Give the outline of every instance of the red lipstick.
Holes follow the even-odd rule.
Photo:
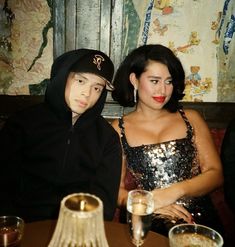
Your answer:
[[[163,103],[164,102],[166,97],[164,96],[156,96],[152,98],[159,103]]]

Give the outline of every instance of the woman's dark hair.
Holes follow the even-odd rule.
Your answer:
[[[129,79],[129,75],[135,72],[136,78],[140,78],[141,74],[146,71],[146,68],[150,60],[158,62],[166,65],[172,77],[173,89],[172,97],[169,102],[163,107],[171,112],[175,112],[179,107],[179,100],[183,99],[184,93],[183,93],[185,86],[185,73],[182,65],[180,61],[172,51],[168,48],[162,45],[158,44],[151,44],[147,45],[144,45],[137,48],[128,54],[119,67],[115,75],[113,83],[115,89],[112,93],[112,98],[116,101],[121,105],[125,107],[131,107],[135,105],[133,92],[134,88]]]

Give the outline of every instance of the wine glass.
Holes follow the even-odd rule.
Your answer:
[[[15,216],[0,216],[0,246],[3,247],[15,247],[20,246],[20,242],[21,242],[24,230],[24,220],[19,217]]]
[[[221,235],[213,229],[203,225],[195,224],[180,224],[175,226],[170,229],[168,234],[170,247],[192,246],[197,246],[206,247],[210,246],[217,247],[222,247],[223,245],[223,239]]]
[[[134,190],[129,191],[128,195],[127,204],[127,222],[129,226],[129,230],[133,244],[137,247],[141,246],[143,244],[149,230],[150,230],[152,219],[152,214],[154,210],[154,201],[152,193],[148,191],[136,189]]]

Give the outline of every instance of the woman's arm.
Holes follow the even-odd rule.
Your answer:
[[[122,149],[122,167],[121,178],[119,190],[118,197],[118,206],[121,207],[125,206],[126,205],[128,192],[125,187],[126,168],[126,161],[125,156]],[[119,135],[120,138],[121,136],[120,129],[118,125],[118,120],[114,120],[112,123],[113,128],[116,130]]]
[[[174,184],[168,188],[162,189],[158,189],[153,191],[156,199],[156,204],[160,207],[166,206],[172,204],[178,199],[185,196],[191,196],[195,197],[204,195],[212,191],[222,185],[223,181],[222,165],[217,151],[215,145],[211,136],[210,131],[206,123],[200,115],[200,114],[193,110],[186,110],[185,112],[190,122],[194,129],[195,133],[195,143],[198,153],[198,157],[200,165],[201,173],[197,176],[191,179],[187,180]]]
[[[128,193],[127,189],[125,187],[126,168],[125,159],[123,155],[122,169],[121,178],[121,180],[119,189],[118,198],[118,206],[121,207],[126,206]]]

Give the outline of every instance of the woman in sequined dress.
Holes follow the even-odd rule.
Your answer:
[[[153,230],[167,235],[168,229],[175,224],[183,222],[204,224],[219,230],[219,221],[210,198],[209,193],[222,185],[223,181],[221,162],[210,134],[209,128],[199,113],[191,109],[183,109],[179,102],[183,97],[185,74],[181,63],[172,51],[163,45],[144,45],[131,52],[123,61],[117,71],[114,81],[115,91],[112,92],[112,98],[125,107],[136,106],[135,110],[114,121],[113,126],[119,134],[123,148],[123,161],[122,178],[119,191],[119,205],[125,207],[128,191],[125,181],[127,174],[131,175],[135,187],[148,190],[153,192],[156,206],[152,226]]]

